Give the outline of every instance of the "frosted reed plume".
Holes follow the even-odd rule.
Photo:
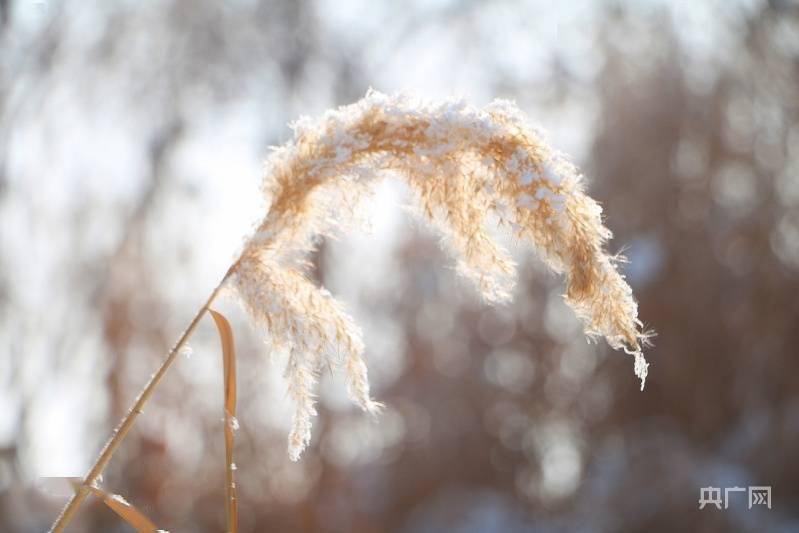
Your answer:
[[[583,322],[588,337],[604,337],[611,346],[634,355],[634,370],[644,387],[648,366],[640,350],[646,339],[629,286],[614,267],[614,259],[602,249],[611,234],[602,224],[600,206],[584,193],[578,170],[547,145],[513,104],[499,99],[481,110],[456,100],[433,105],[404,95],[390,96],[371,91],[360,102],[328,112],[317,121],[304,118],[294,124],[294,140],[274,150],[267,161],[263,190],[270,202],[269,209],[230,274],[244,307],[264,326],[271,349],[288,355],[286,374],[295,409],[289,443],[289,454],[295,461],[310,440],[316,382],[320,370],[326,365],[343,367],[348,378],[350,396],[363,409],[372,413],[380,408],[370,397],[361,331],[327,291],[312,284],[305,276],[305,259],[320,235],[331,234],[342,221],[350,220],[353,209],[378,179],[391,175],[405,180],[414,194],[421,215],[440,230],[457,257],[458,272],[472,280],[487,302],[503,302],[510,297],[516,268],[510,257],[489,235],[486,224],[492,219],[524,242],[532,243],[552,269],[566,276],[565,299]]]
[[[480,110],[457,100],[434,105],[405,96],[388,96],[371,91],[360,102],[327,113],[317,121],[302,119],[294,125],[295,140],[275,150],[267,161],[263,190],[271,206],[237,259],[205,301],[155,373],[150,378],[53,525],[53,533],[63,532],[89,494],[97,491],[95,484],[203,317],[210,312],[220,331],[226,363],[226,411],[235,401],[233,337],[226,320],[210,307],[222,288],[230,283],[255,321],[263,325],[271,351],[287,354],[286,378],[295,409],[288,447],[290,457],[295,461],[310,441],[316,383],[320,370],[326,366],[344,368],[350,396],[365,412],[378,412],[380,405],[370,398],[361,331],[328,292],[310,282],[305,275],[306,258],[320,235],[330,234],[344,223],[352,223],[357,205],[378,179],[391,175],[405,180],[416,198],[420,214],[441,231],[457,258],[459,273],[472,280],[487,302],[503,302],[510,297],[516,268],[506,251],[493,242],[485,226],[496,221],[520,241],[532,244],[552,269],[566,276],[565,299],[582,320],[588,337],[604,337],[611,346],[634,355],[634,369],[643,390],[648,368],[641,350],[647,340],[630,289],[602,247],[611,234],[601,223],[601,208],[585,194],[578,171],[540,138],[513,104],[499,100]],[[232,432],[226,432],[229,500],[235,502]],[[236,531],[236,505],[228,507],[228,528]],[[123,514],[130,524],[141,523],[137,512],[127,508]]]

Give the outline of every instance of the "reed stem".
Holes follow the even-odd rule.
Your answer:
[[[136,401],[116,428],[77,490],[52,526],[51,533],[61,533],[68,525],[83,502],[91,491],[91,487],[102,473],[115,452],[130,430],[146,404],[185,344],[211,305],[225,283],[238,265],[238,261],[233,264],[193,318],[158,369],[151,377],[139,394]]]

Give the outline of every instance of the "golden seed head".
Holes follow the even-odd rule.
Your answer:
[[[411,189],[421,216],[439,230],[458,258],[457,272],[472,280],[487,302],[502,302],[511,296],[516,267],[507,252],[492,239],[486,228],[489,216],[511,231],[519,241],[531,243],[551,268],[566,277],[566,300],[582,321],[588,336],[605,338],[612,347],[635,355],[635,372],[644,385],[648,366],[640,350],[648,335],[642,330],[632,292],[603,247],[611,232],[602,225],[600,206],[584,193],[580,173],[560,154],[551,149],[512,103],[498,100],[480,110],[459,100],[433,104],[404,95],[388,96],[371,90],[361,101],[327,113],[318,120],[304,118],[294,123],[294,140],[274,150],[267,160],[262,189],[271,205],[246,245],[233,279],[244,306],[266,330],[268,342],[274,350],[289,354],[286,375],[296,408],[289,443],[289,455],[296,460],[310,440],[310,417],[314,415],[314,392],[319,371],[326,364],[343,366],[348,376],[350,396],[365,410],[375,411],[380,407],[370,397],[360,329],[327,292],[311,283],[303,273],[306,258],[319,236],[329,234],[351,217],[360,199],[370,192],[375,182],[389,174],[403,178]]]

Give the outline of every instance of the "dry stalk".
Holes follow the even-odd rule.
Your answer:
[[[81,484],[76,488],[75,493],[52,526],[51,531],[55,533],[62,532],[72,519],[80,506],[89,494],[115,452],[130,430],[138,417],[143,411],[144,407],[188,340],[235,267],[235,262],[223,279],[212,292],[173,347],[159,368],[153,375],[141,391],[134,404],[116,428]]]
[[[233,459],[234,445],[234,434],[238,427],[238,422],[236,418],[237,398],[236,366],[234,340],[231,326],[225,317],[220,312],[208,309],[217,327],[219,333],[223,351],[224,409],[225,462],[226,472],[225,488],[226,492],[226,506],[227,533],[236,533],[238,521],[237,503],[238,501],[236,484],[234,479],[236,467]]]

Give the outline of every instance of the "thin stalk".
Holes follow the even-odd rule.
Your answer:
[[[146,404],[185,344],[205,314],[225,283],[238,265],[238,260],[229,269],[223,278],[214,289],[204,304],[198,311],[158,369],[151,377],[139,394],[136,401],[116,428],[83,481],[57,519],[51,529],[51,533],[62,533],[72,519],[82,503],[91,492],[91,487],[102,473],[115,452],[130,430]]]

